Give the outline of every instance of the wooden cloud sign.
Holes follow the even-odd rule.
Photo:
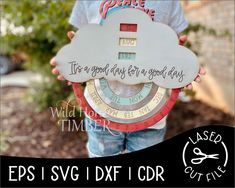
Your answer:
[[[191,51],[185,47],[178,44],[178,38],[175,32],[167,25],[160,23],[153,22],[149,16],[142,11],[134,9],[126,8],[115,12],[108,16],[103,25],[95,24],[89,24],[79,29],[72,40],[70,44],[66,45],[57,53],[56,58],[58,63],[57,67],[60,72],[68,81],[75,82],[85,82],[92,79],[105,78],[108,80],[114,80],[131,85],[135,84],[153,82],[157,85],[164,88],[178,88],[183,87],[192,82],[196,77],[199,70],[199,66],[196,55]]]

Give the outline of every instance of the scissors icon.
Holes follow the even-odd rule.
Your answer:
[[[191,160],[192,165],[193,164],[201,164],[203,160],[204,161],[206,159],[218,159],[218,157],[216,157],[220,154],[212,154],[208,155],[204,153],[198,148],[197,147],[193,149],[194,154],[199,155],[202,157],[194,158]]]

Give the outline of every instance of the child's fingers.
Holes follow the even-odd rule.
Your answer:
[[[180,45],[184,45],[185,44],[187,40],[187,36],[185,35],[181,35],[183,36],[179,36],[179,43]]]
[[[68,81],[67,84],[68,86],[72,85],[72,82]]]
[[[56,75],[60,74],[59,73],[59,70],[55,68],[53,70],[52,68],[52,73]]]
[[[65,80],[65,79],[62,75],[60,75],[56,77],[58,78],[56,79],[63,81],[61,80]]]
[[[50,65],[54,66],[58,65],[57,64],[55,57],[53,57],[50,61]]]
[[[199,71],[200,76],[201,75],[205,75],[206,73],[206,72],[205,68],[201,67]]]
[[[185,87],[188,89],[192,90],[193,89],[193,85],[191,84],[189,84]]]
[[[66,33],[68,34],[67,35],[70,40],[74,37],[75,33],[76,32],[70,31]]]
[[[199,74],[195,79],[194,81],[198,83],[201,82],[201,78]],[[191,90],[192,88],[193,90],[193,86],[191,82],[190,84],[187,85],[186,88]]]
[[[195,81],[199,83],[200,81],[201,83],[201,79],[200,76],[197,76],[195,80]]]

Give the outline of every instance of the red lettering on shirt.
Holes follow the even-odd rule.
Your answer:
[[[135,8],[141,10],[145,12],[154,20],[155,12],[155,11],[156,10],[152,9],[145,8],[145,0],[103,0],[100,5],[99,11],[102,18],[106,18],[107,13],[109,9],[114,7],[117,6],[130,6],[131,8]]]

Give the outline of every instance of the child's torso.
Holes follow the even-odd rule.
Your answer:
[[[159,1],[133,0],[106,0],[102,1],[82,1],[83,4],[84,2],[84,6],[88,23],[94,23],[99,24],[102,19],[105,19],[106,16],[109,11],[113,11],[114,9],[126,7],[130,7],[142,10],[148,14],[153,20],[154,21],[169,24],[169,14],[171,7],[170,1]]]

